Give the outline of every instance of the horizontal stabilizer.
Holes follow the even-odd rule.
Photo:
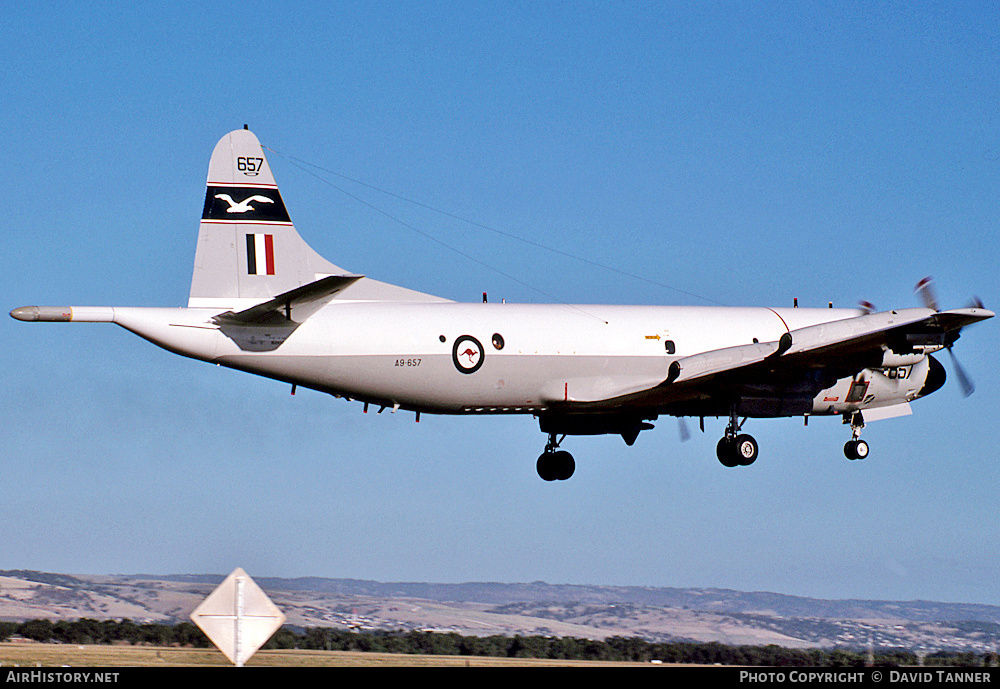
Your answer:
[[[336,294],[365,276],[359,275],[332,275],[297,287],[269,300],[239,312],[229,311],[214,317],[214,321],[219,324],[262,325],[273,323],[276,319],[301,323]]]

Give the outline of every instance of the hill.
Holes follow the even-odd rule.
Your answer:
[[[602,639],[614,636],[636,636],[652,641],[715,641],[726,644],[777,645],[789,647],[900,647],[929,652],[944,648],[978,652],[995,651],[1000,641],[1000,606],[917,601],[823,600],[772,593],[715,589],[563,585],[540,582],[514,584],[496,583],[436,584],[317,578],[254,578],[286,615],[290,625],[366,629],[416,629],[455,632],[465,635],[547,635]],[[0,620],[22,621],[27,619],[128,618],[138,622],[182,622],[224,577],[220,575],[72,575],[0,569]]]

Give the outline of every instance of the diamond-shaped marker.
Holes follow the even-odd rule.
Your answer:
[[[191,613],[191,619],[232,663],[241,667],[285,622],[286,617],[250,577],[241,568],[237,568]]]

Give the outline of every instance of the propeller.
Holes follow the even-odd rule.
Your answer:
[[[929,276],[920,279],[915,287],[915,294],[919,295],[925,307],[936,311],[940,311],[939,304],[933,286],[933,279]]]
[[[690,440],[691,435],[688,429],[687,424],[684,417],[678,416],[678,425],[681,443]]]
[[[951,358],[952,364],[959,381],[964,396],[969,397],[975,390],[975,386],[964,369],[959,363],[952,350],[952,345],[947,345],[947,350]]]
[[[951,359],[954,370],[965,397],[969,397],[975,390],[975,386],[970,378],[958,361],[952,350],[953,345],[960,335],[958,331],[945,346]],[[915,287],[915,293],[919,295],[926,308],[940,312],[939,303],[934,290],[932,278],[928,276],[920,280]],[[984,308],[982,301],[978,297],[974,297],[968,307],[973,308]]]
[[[877,312],[875,305],[870,302],[863,300],[859,301],[859,307],[864,311],[866,315],[871,314]]]

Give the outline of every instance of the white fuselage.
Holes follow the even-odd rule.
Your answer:
[[[561,403],[595,402],[646,390],[666,380],[671,362],[700,353],[757,342],[774,342],[788,331],[861,315],[858,310],[838,309],[636,306],[359,302],[334,300],[297,327],[225,328],[212,321],[220,309],[114,308],[112,321],[175,353],[355,399],[431,413],[539,413]],[[827,414],[897,404],[914,399],[926,377],[927,360],[923,354],[890,361],[884,363],[896,373],[869,368],[817,394],[808,413]],[[849,388],[861,376],[869,386],[864,397],[848,402]]]

